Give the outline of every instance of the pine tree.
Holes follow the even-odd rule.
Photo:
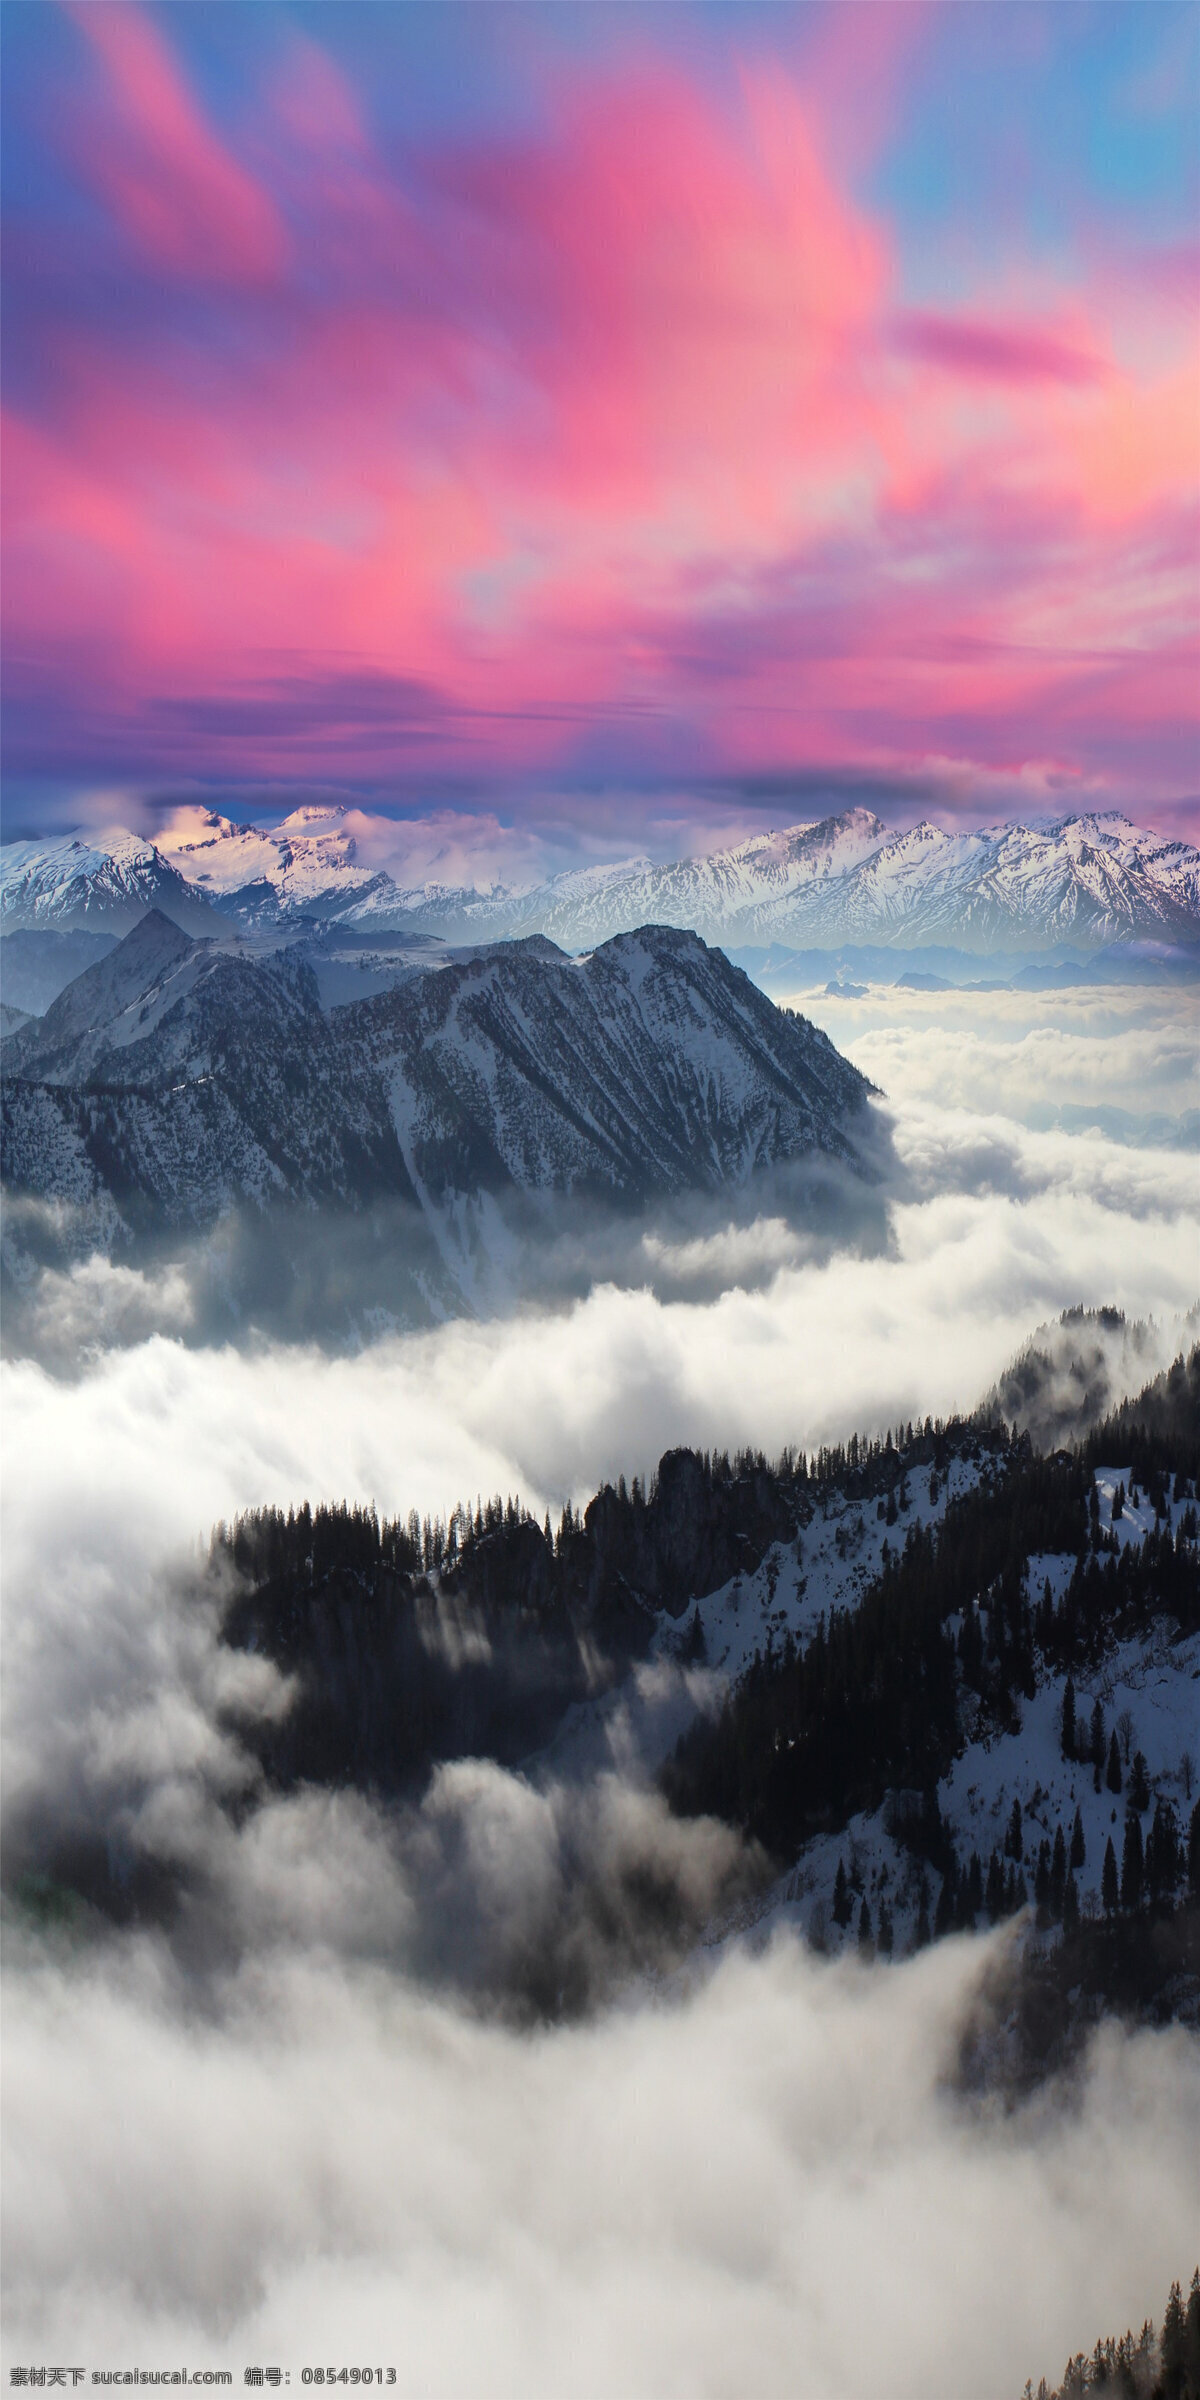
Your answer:
[[[1049,1842],[1044,1838],[1039,1847],[1034,1880],[1034,1896],[1039,1907],[1045,1907],[1049,1899],[1051,1855]]]
[[[1159,1797],[1156,1801],[1154,1816],[1146,1844],[1145,1857],[1146,1885],[1149,1898],[1155,1902],[1171,1899],[1179,1878],[1181,1861],[1179,1837],[1173,1806]]]
[[[927,1877],[922,1873],[919,1894],[918,1916],[913,1946],[918,1950],[929,1945],[931,1938],[931,1931],[929,1913],[929,1889]]]
[[[891,1911],[885,1898],[880,1902],[877,1944],[878,1951],[882,1956],[891,1957],[894,1946],[894,1930]]]
[[[1144,1869],[1144,1855],[1140,1821],[1136,1813],[1130,1810],[1126,1819],[1121,1876],[1120,1904],[1127,1910],[1135,1911],[1141,1906]]]
[[[1004,1843],[1005,1856],[1020,1864],[1023,1857],[1023,1834],[1021,1805],[1018,1797],[1014,1799]]]
[[[985,1902],[989,1917],[994,1925],[1004,1915],[1004,1871],[998,1854],[993,1848],[989,1860],[985,1892]]]
[[[1076,1696],[1072,1677],[1068,1674],[1063,1696],[1061,1724],[1061,1746],[1064,1759],[1072,1760],[1075,1754],[1076,1732]]]
[[[867,1957],[874,1954],[874,1942],[871,1915],[868,1901],[864,1893],[860,1910],[857,1939],[860,1953]]]
[[[1057,1919],[1062,1919],[1067,1869],[1067,1854],[1061,1824],[1056,1826],[1050,1876],[1050,1905],[1053,1916]]]
[[[1140,1815],[1148,1807],[1150,1799],[1146,1762],[1140,1750],[1135,1753],[1132,1765],[1127,1805]]]
[[[1200,2400],[1200,2266],[1193,2272],[1186,2312],[1185,2343],[1186,2370],[1195,2400]]]
[[[956,1893],[957,1879],[953,1855],[940,1889],[934,1920],[934,1932],[939,1938],[951,1931],[954,1925],[956,1912]]]
[[[1192,1814],[1189,1827],[1188,1846],[1188,1879],[1193,1896],[1200,1900],[1200,1800],[1198,1800]]]
[[[1177,2281],[1172,2283],[1163,2322],[1161,2337],[1161,2366],[1160,2387],[1164,2400],[1182,2400],[1187,2364],[1186,2348],[1187,2326],[1180,2286]]]
[[[1106,1752],[1103,1707],[1098,1696],[1094,1703],[1091,1720],[1088,1754],[1093,1763],[1103,1768]]]
[[[1080,1811],[1077,1806],[1075,1814],[1070,1846],[1069,1861],[1072,1870],[1078,1870],[1084,1866],[1086,1858],[1086,1850],[1084,1833]]]
[[[832,1911],[834,1922],[843,1929],[849,1924],[852,1912],[852,1906],[848,1889],[844,1861],[839,1859],[835,1881]]]
[[[1108,1754],[1106,1779],[1109,1790],[1115,1794],[1119,1794],[1122,1787],[1122,1771],[1117,1736],[1115,1728],[1111,1737]]]
[[[1102,1902],[1106,1913],[1111,1916],[1117,1911],[1119,1897],[1119,1890],[1117,1865],[1112,1841],[1110,1837],[1106,1844],[1102,1870],[1101,1890]]]
[[[1074,1872],[1070,1871],[1067,1876],[1064,1890],[1063,1909],[1063,1920],[1064,1932],[1069,1936],[1077,1931],[1079,1923],[1079,1909],[1078,1892]]]

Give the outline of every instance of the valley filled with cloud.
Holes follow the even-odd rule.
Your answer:
[[[4,2378],[9,2388],[200,2380],[254,2390],[376,2384],[415,2400],[1033,2400],[1065,2400],[1128,2325],[1127,2400],[1200,2396],[1200,870],[1196,695],[1196,142],[1200,17],[1179,0],[931,8],[909,0],[576,0],[571,8],[68,0],[0,11],[5,449],[0,1007]]]
[[[4,1362],[7,1800],[11,1843],[86,1822],[187,1886],[182,1915],[124,1932],[83,1909],[10,1936],[7,2017],[10,2352],[230,2360],[395,2362],[410,2392],[554,2394],[565,2369],[579,2392],[741,2391],[750,2343],[757,2390],[862,2395],[967,2389],[1000,2397],[1116,2315],[1138,2321],[1171,2274],[1199,2192],[1200,2063],[1185,2031],[1100,2032],[1072,2081],[1003,2101],[962,2082],[961,2053],[1010,1937],[964,1939],[884,1969],[816,1958],[786,1929],[755,1935],[763,1866],[725,1827],[672,1819],[640,1771],[539,1783],[478,1761],[440,1769],[424,1799],[401,1813],[350,1793],[264,1795],[243,1732],[289,1704],[276,1668],[217,1644],[215,1605],[188,1582],[211,1524],[253,1505],[348,1498],[402,1514],[518,1491],[536,1512],[653,1467],[665,1447],[805,1446],[975,1405],[1036,1326],[1078,1302],[1155,1319],[1145,1373],[1171,1357],[1197,1289],[1192,1156],[1030,1123],[1029,1045],[1052,1056],[1035,1089],[1058,1109],[1108,1091],[1177,1118],[1193,1101],[1174,1012],[1134,992],[1046,1013],[958,995],[827,1004],[847,1051],[886,1088],[894,1135],[880,1231],[847,1247],[783,1214],[628,1240],[620,1273],[566,1304],[333,1343],[196,1339],[186,1264],[147,1274],[100,1260],[43,1281],[39,1343]]]

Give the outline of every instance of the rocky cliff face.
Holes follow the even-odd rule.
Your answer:
[[[694,936],[658,927],[621,937],[579,963],[540,940],[500,947],[413,977],[398,989],[324,1014],[312,972],[283,953],[266,960],[191,939],[154,911],[115,950],[69,985],[44,1016],[4,1043],[3,1172],[11,1185],[46,1199],[109,1196],[129,1226],[207,1227],[233,1205],[367,1206],[385,1195],[440,1219],[488,1194],[574,1194],[624,1202],[745,1182],[756,1169],[816,1152],[852,1161],[850,1124],[869,1087],[815,1026],[775,1007],[741,972]]]
[[[337,1016],[365,1065],[380,1078],[415,1187],[434,1204],[471,1191],[548,1190],[633,1199],[744,1182],[756,1168],[816,1150],[851,1156],[843,1119],[860,1105],[868,1087],[815,1026],[773,1006],[747,978],[694,936],[660,926],[616,938],[584,961],[571,962],[544,940],[510,944],[420,978]]]

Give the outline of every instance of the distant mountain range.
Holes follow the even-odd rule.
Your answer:
[[[1070,816],[1042,829],[1018,825],[952,833],[927,822],[893,834],[866,808],[755,837],[734,848],[662,865],[641,857],[565,871],[524,891],[503,887],[484,892],[432,883],[409,889],[360,862],[339,809],[301,808],[273,829],[244,826],[194,806],[180,810],[156,844],[124,832],[11,843],[0,850],[0,930],[127,929],[152,905],[190,932],[219,931],[221,921],[286,937],[333,924],[365,934],[402,933],[470,944],[541,934],[570,952],[587,950],[646,923],[674,925],[729,948],[867,945],[892,951],[949,947],[976,957],[1000,950],[1033,954],[1067,945],[1084,952],[1115,943],[1145,940],[1200,948],[1200,850],[1140,829],[1120,814]]]
[[[365,1209],[382,1200],[408,1205],[459,1275],[470,1208],[513,1195],[566,1195],[620,1205],[746,1183],[756,1170],[816,1153],[854,1163],[849,1124],[870,1087],[815,1026],[772,1003],[730,960],[692,934],[657,926],[617,937],[576,963],[540,937],[480,950],[345,1006],[323,1009],[315,973],[294,950],[254,957],[242,945],[194,940],[156,909],[3,1044],[3,1175],[11,1191],[77,1207],[114,1242],[136,1234],[211,1228],[228,1210]]]

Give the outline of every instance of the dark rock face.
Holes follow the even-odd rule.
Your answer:
[[[589,1672],[569,1615],[560,1608],[539,1609],[529,1594],[509,1604],[471,1597],[427,1578],[382,1571],[367,1583],[351,1574],[333,1574],[316,1587],[260,1594],[235,1606],[226,1635],[236,1647],[254,1643],[300,1679],[299,1699],[280,1724],[255,1736],[265,1766],[276,1782],[316,1781],[399,1794],[418,1790],[433,1763],[455,1757],[483,1755],[511,1765],[547,1739],[568,1705],[588,1695]]]
[[[815,1152],[856,1163],[846,1124],[870,1088],[816,1027],[775,1007],[739,970],[692,935],[652,926],[575,963],[541,940],[502,946],[414,977],[396,989],[324,1014],[312,969],[282,953],[266,960],[190,938],[153,911],[117,947],[68,986],[40,1019],[4,1043],[3,1162],[9,1184],[47,1199],[109,1198],[128,1229],[211,1226],[230,1206],[368,1206],[382,1197],[418,1203],[431,1219],[488,1194],[557,1193],[627,1202],[745,1182],[755,1169]]]
[[[5,1181],[48,1198],[108,1195],[131,1231],[210,1225],[235,1202],[359,1203],[383,1191],[414,1200],[382,1094],[353,1075],[342,1040],[322,1014],[311,975],[280,960],[267,966],[189,939],[167,920],[152,913],[116,950],[69,985],[45,1015],[5,1044],[2,1139]]]
[[[437,1201],[452,1191],[542,1189],[633,1198],[744,1181],[755,1168],[819,1148],[842,1158],[851,1154],[840,1122],[865,1096],[867,1084],[816,1028],[776,1006],[719,952],[672,928],[651,927],[612,939],[585,961],[572,962],[541,940],[508,944],[414,980],[339,1015],[390,1092],[392,1111],[417,1187]]]
[[[795,1492],[765,1465],[741,1465],[736,1473],[723,1474],[691,1449],[676,1449],[662,1457],[650,1503],[642,1510],[631,1509],[607,1486],[589,1504],[583,1523],[595,1555],[587,1586],[587,1600],[594,1607],[605,1592],[621,1585],[656,1607],[678,1616],[692,1600],[710,1593],[740,1571],[755,1567],[772,1543],[794,1536],[800,1503]]]
[[[493,1505],[485,1520],[455,1519],[452,1548],[426,1566],[414,1528],[377,1527],[373,1519],[321,1516],[310,1530],[269,1516],[250,1520],[217,1543],[218,1555],[237,1570],[241,1582],[224,1620],[225,1641],[266,1654],[299,1682],[299,1698],[283,1720],[255,1737],[268,1772],[278,1781],[318,1780],[399,1792],[415,1790],[439,1759],[477,1754],[514,1764],[548,1740],[568,1706],[616,1683],[647,1648],[661,1610],[676,1616],[741,1569],[751,1573],[775,1540],[791,1538],[812,1507],[805,1480],[759,1460],[712,1459],[680,1449],[664,1455],[650,1492],[605,1486],[580,1517],[565,1517],[555,1539],[516,1507]]]

